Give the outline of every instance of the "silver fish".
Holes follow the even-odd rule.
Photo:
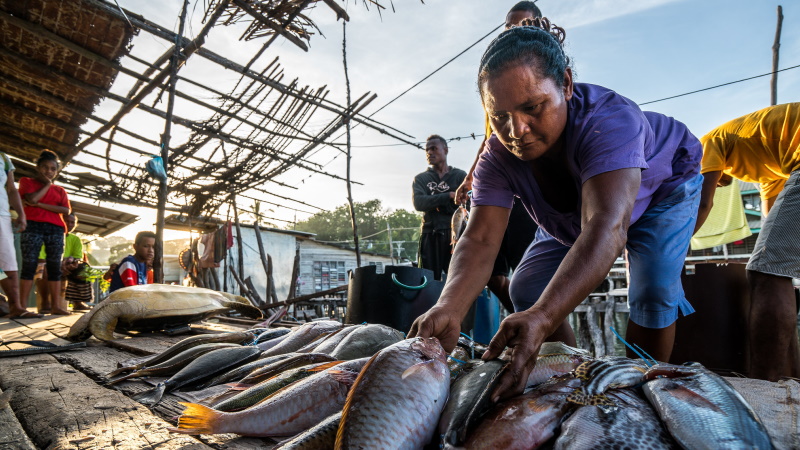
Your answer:
[[[330,354],[334,358],[338,360],[345,360],[356,359],[364,357],[371,357],[381,350],[404,339],[403,333],[388,326],[376,324],[369,324],[355,330],[347,335],[335,348]]]
[[[653,408],[643,396],[640,389],[625,389],[608,392],[606,396],[615,406],[599,405],[581,406],[561,425],[561,433],[555,443],[555,450],[584,450],[601,449],[608,450],[624,448],[647,450],[676,450],[680,448],[665,428]]]
[[[340,329],[343,325],[339,322],[330,320],[322,320],[324,321],[308,322],[293,330],[279,344],[263,353],[262,356],[273,356],[279,354],[294,352],[298,350],[314,340],[320,335]]]
[[[314,353],[323,353],[330,354],[337,346],[341,341],[345,339],[348,335],[364,326],[365,325],[356,325],[352,326],[346,326],[312,349]]]
[[[337,436],[335,449],[417,449],[430,442],[434,434],[437,420],[447,399],[449,384],[449,373],[446,363],[446,354],[436,338],[412,338],[394,344],[382,350],[373,357],[362,370],[347,399]]]
[[[671,434],[683,448],[694,449],[770,449],[775,448],[765,428],[751,407],[726,380],[698,364],[687,366],[678,366],[666,364],[659,364],[649,369],[645,376],[647,382],[643,387],[644,392]]]
[[[330,449],[334,447],[338,428],[340,424],[341,411],[324,420],[315,426],[278,446],[273,450],[319,450]]]

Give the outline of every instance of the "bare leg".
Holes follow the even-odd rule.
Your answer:
[[[1,281],[0,280],[0,285],[8,298],[9,304],[9,316],[15,316],[20,315],[27,310],[20,300],[19,279],[18,281],[17,271],[6,271],[7,278]]]
[[[559,326],[554,333],[544,340],[547,342],[563,342],[570,346],[576,347],[577,345],[575,336],[572,328],[567,319],[565,319]]]
[[[33,280],[26,280],[22,279],[19,284],[20,286],[19,290],[20,296],[19,295],[20,302],[20,306],[26,309],[28,300],[33,286]]]
[[[674,344],[675,332],[675,323],[660,329],[648,328],[640,326],[628,319],[626,339],[630,344],[635,344],[644,349],[647,353],[658,361],[665,362],[669,361]],[[639,357],[628,348],[627,356],[631,358],[637,358]]]
[[[39,313],[48,313],[51,311],[53,304],[48,285],[47,280],[46,269],[43,269],[44,271],[41,278],[36,279],[35,283],[39,300],[37,304],[39,307]]]
[[[57,281],[48,281],[47,283],[49,288],[50,296],[52,304],[52,314],[57,315],[69,315],[70,313],[67,309],[61,297],[61,280]]]
[[[750,286],[751,302],[748,330],[750,355],[749,377],[775,381],[783,376],[800,377],[800,358],[798,353],[797,314],[794,292],[790,278],[766,274],[748,270],[747,273]]]

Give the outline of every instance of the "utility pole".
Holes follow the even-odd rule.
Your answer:
[[[777,15],[778,15],[776,31],[774,43],[772,48],[773,52],[773,58],[771,82],[770,84],[771,90],[771,101],[770,105],[773,106],[777,104],[777,82],[778,74],[777,74],[779,63],[779,57],[780,39],[783,19],[782,6],[778,4],[777,9]]]
[[[387,223],[387,230],[389,246],[390,254],[390,261],[391,259],[393,266],[395,262],[393,254],[393,247],[391,229],[389,222],[387,220],[386,225]]]
[[[351,124],[349,118],[351,114],[351,97],[349,77],[347,68],[346,45],[346,26],[347,22],[343,20],[343,61],[346,86],[346,101],[347,99],[346,109],[347,113],[345,127],[346,125],[347,159],[346,166],[347,194],[352,224],[355,248],[357,267],[361,267],[361,257],[358,236],[356,214],[352,197],[351,176]]]
[[[156,233],[156,242],[153,265],[155,283],[164,283],[164,268],[163,264],[165,213],[168,194],[169,170],[168,164],[169,146],[177,80],[177,74],[180,64],[183,36],[189,0],[184,0],[184,4],[181,12],[179,30],[176,36],[174,49],[171,61],[171,72],[168,89],[169,89],[165,128],[162,135],[161,148],[161,157],[167,178],[159,183],[158,195]]]

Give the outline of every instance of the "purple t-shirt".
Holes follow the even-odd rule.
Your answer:
[[[699,174],[702,146],[682,123],[661,114],[641,111],[634,102],[604,87],[576,82],[573,96],[568,103],[568,116],[565,131],[565,149],[569,166],[578,193],[584,182],[598,174],[625,168],[643,168],[641,183],[633,208],[631,224],[635,223],[647,209],[664,199],[676,188]],[[580,195],[574,209],[568,212],[558,212],[544,200],[528,163],[517,158],[493,135],[487,142],[474,173],[472,205],[485,205],[511,208],[515,196],[520,198],[523,205],[538,225],[562,243],[572,245],[581,231],[581,204]]]

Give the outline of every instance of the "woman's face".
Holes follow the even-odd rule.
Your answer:
[[[54,161],[48,160],[44,161],[37,165],[37,170],[42,177],[50,181],[54,180],[58,172],[58,164]]]
[[[564,86],[560,88],[554,80],[541,76],[536,68],[526,64],[518,64],[508,68],[486,80],[481,87],[484,107],[489,117],[493,129],[502,143],[516,156],[525,161],[537,159],[557,146],[566,124],[567,116],[567,102],[572,96],[572,75],[569,67],[565,72]]]

